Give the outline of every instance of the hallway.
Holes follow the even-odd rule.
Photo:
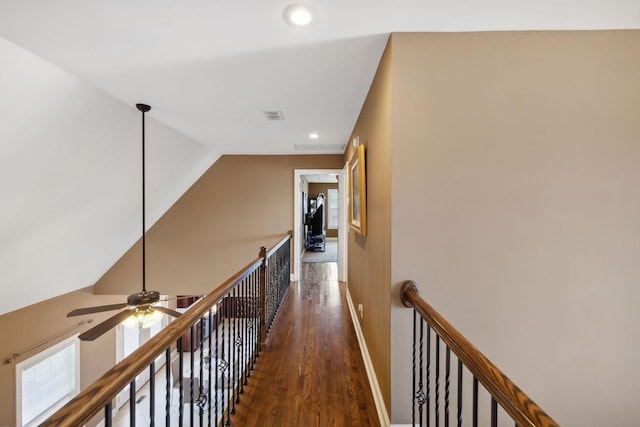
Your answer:
[[[379,426],[375,405],[345,297],[345,285],[337,281],[337,263],[302,263],[302,282],[293,282],[277,316],[250,382],[232,419],[234,425],[247,426],[324,426]]]

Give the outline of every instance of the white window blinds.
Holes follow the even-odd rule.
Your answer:
[[[328,189],[327,206],[328,204],[327,219],[327,228],[332,229],[338,229],[338,216],[339,204],[338,189]]]
[[[79,369],[78,365],[79,349],[77,337],[75,336],[56,345],[21,363],[17,366],[18,420],[18,425],[25,426],[37,425],[61,407],[79,392]]]

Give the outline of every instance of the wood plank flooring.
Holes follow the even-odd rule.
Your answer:
[[[250,382],[232,419],[233,425],[240,426],[282,427],[317,426],[380,426],[372,394],[345,297],[345,286],[337,281],[337,263],[304,263],[302,267],[302,280],[298,283],[292,283],[273,325]]]

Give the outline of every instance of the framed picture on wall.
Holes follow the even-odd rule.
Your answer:
[[[365,153],[365,149],[364,145],[359,145],[356,150],[350,161],[349,173],[350,183],[350,227],[360,234],[366,237],[366,188]]]

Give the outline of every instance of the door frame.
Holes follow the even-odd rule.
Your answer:
[[[294,194],[293,219],[294,223],[292,240],[293,264],[293,270],[291,274],[291,280],[296,281],[300,280],[301,262],[302,249],[301,244],[303,238],[302,233],[302,210],[301,181],[305,175],[324,174],[332,174],[338,176],[339,195],[341,201],[343,197],[343,188],[347,188],[346,183],[342,177],[345,169],[294,169]],[[339,211],[338,242],[338,269],[339,273],[347,263],[347,254],[346,247],[348,228],[344,227],[347,210],[342,208],[344,203],[340,202]],[[344,281],[347,277],[341,278],[339,274],[339,280]]]

